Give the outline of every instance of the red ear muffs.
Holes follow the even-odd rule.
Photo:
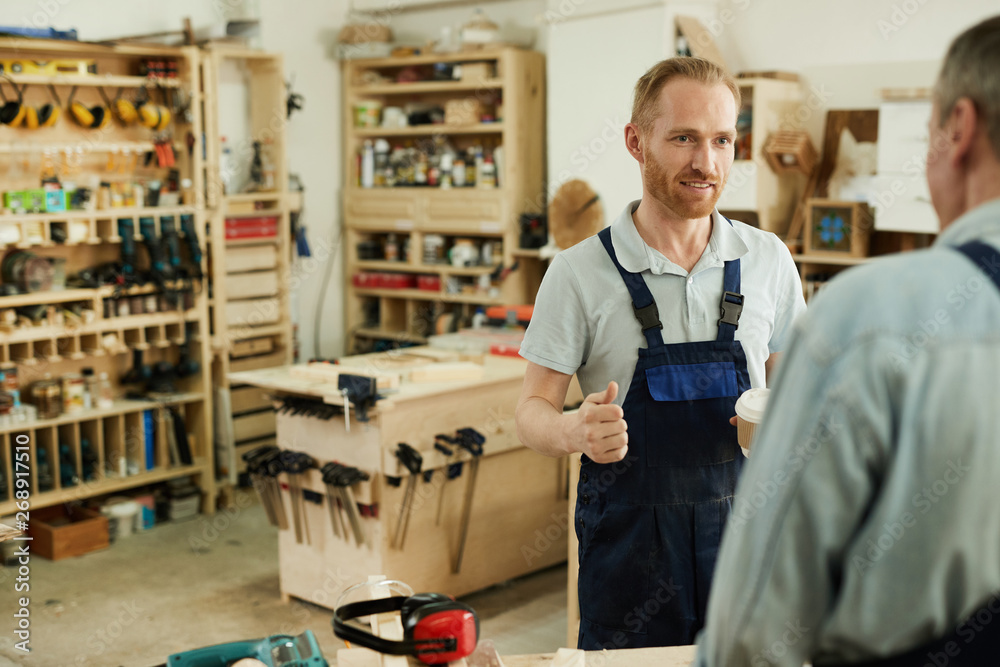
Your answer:
[[[438,593],[423,593],[406,598],[399,596],[347,604],[334,611],[333,628],[336,636],[373,650],[392,655],[414,655],[422,662],[429,665],[448,663],[466,657],[474,651],[478,641],[479,631],[478,618],[471,607]],[[359,626],[348,624],[348,620],[362,616],[392,612],[399,610],[404,631],[404,641],[381,639]]]

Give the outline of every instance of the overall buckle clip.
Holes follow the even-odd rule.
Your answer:
[[[744,303],[744,296],[738,293],[726,291],[723,296],[721,304],[721,317],[718,324],[725,323],[737,327]]]
[[[633,302],[633,308],[635,315],[641,326],[643,333],[651,329],[662,329],[662,323],[660,322],[657,305],[654,301],[647,306],[640,308],[636,307]]]

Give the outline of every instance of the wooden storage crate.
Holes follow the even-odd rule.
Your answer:
[[[33,539],[32,551],[52,560],[58,560],[87,553],[109,547],[109,534],[108,519],[99,512],[81,507],[60,505],[32,511],[29,532]]]

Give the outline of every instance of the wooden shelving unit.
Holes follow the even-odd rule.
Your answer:
[[[725,189],[718,203],[718,208],[722,213],[751,224],[755,222],[762,229],[785,237],[797,200],[797,195],[805,181],[805,176],[792,173],[776,174],[768,164],[762,150],[768,135],[780,129],[787,129],[788,122],[796,122],[795,113],[802,103],[803,95],[799,82],[767,78],[741,78],[736,80],[740,87],[743,101],[738,122],[737,158],[732,166]]]
[[[207,48],[203,60],[204,90],[215,90],[222,75],[232,84],[232,71],[239,71],[248,101],[247,136],[234,136],[233,128],[226,128],[215,95],[205,94],[206,143],[205,198],[211,224],[210,255],[212,346],[214,352],[213,373],[215,391],[228,394],[232,409],[229,418],[217,416],[216,445],[220,477],[232,483],[245,467],[240,455],[250,447],[274,443],[275,419],[271,403],[257,393],[255,401],[230,401],[242,386],[229,383],[230,372],[290,364],[293,360],[294,346],[290,307],[290,215],[293,197],[289,194],[286,142],[286,94],[282,55],[217,45]],[[247,160],[252,154],[250,147],[255,140],[268,144],[266,157],[272,162],[273,182],[267,190],[242,192],[224,191],[222,141],[224,136],[236,146],[236,160]],[[227,235],[227,222],[264,217],[275,220],[273,235],[238,238]]]
[[[207,371],[176,380],[176,392],[135,401],[123,397],[138,385],[124,385],[121,380],[132,367],[132,351],[142,351],[145,365],[178,363],[181,345],[187,343],[191,359],[205,368],[210,357],[207,294],[203,281],[193,279],[185,283],[190,293],[171,306],[155,298],[162,290],[149,284],[120,289],[110,286],[14,294],[0,297],[0,364],[15,364],[22,402],[31,403],[31,385],[49,375],[54,379],[87,367],[109,376],[116,397],[111,408],[65,412],[56,418],[27,421],[9,416],[0,426],[0,515],[15,512],[13,447],[27,440],[30,444],[30,501],[32,509],[118,493],[175,478],[189,477],[200,487],[203,513],[215,509],[215,479],[211,431],[211,381]],[[103,129],[84,128],[74,123],[64,106],[73,87],[78,88],[76,99],[90,106],[104,104],[97,88],[105,88],[112,98],[120,87],[130,99],[144,87],[156,103],[173,104],[170,95],[193,96],[201,89],[200,52],[194,47],[172,48],[149,46],[110,47],[61,41],[0,39],[0,56],[22,60],[85,59],[96,65],[97,74],[14,74],[10,77],[23,89],[24,103],[37,107],[54,101],[48,88],[52,85],[64,105],[55,126],[35,129],[9,128],[0,148],[0,169],[4,174],[3,191],[38,189],[43,177],[56,177],[62,186],[93,189],[89,209],[24,213],[7,211],[0,218],[0,253],[25,252],[60,262],[67,276],[120,259],[122,238],[118,235],[117,220],[131,218],[138,238],[140,218],[154,217],[159,235],[163,217],[172,215],[179,231],[179,216],[190,216],[203,244],[206,230],[204,210],[200,204],[158,207],[114,206],[98,209],[97,183],[125,184],[167,182],[170,169],[142,163],[141,156],[154,149],[154,141],[167,139],[176,146],[174,168],[182,179],[191,179],[193,192],[202,189],[201,152],[183,150],[186,135],[202,136],[201,109],[192,107],[189,115],[175,113],[171,124],[159,133],[138,124],[124,126],[115,119]],[[183,417],[190,447],[190,463],[169,445],[165,412],[169,406]],[[176,79],[153,79],[138,75],[142,60],[168,59],[176,62]],[[127,315],[118,307],[123,299],[145,301],[142,309]],[[149,268],[147,252],[137,240],[138,270]],[[181,238],[181,255],[190,265],[191,257]],[[25,316],[28,311],[45,313],[38,320]],[[154,427],[148,430],[145,412],[150,411]],[[38,455],[47,460],[47,474]]]
[[[539,211],[544,205],[544,149],[545,107],[544,56],[536,52],[508,48],[470,53],[421,55],[412,57],[350,60],[344,62],[344,171],[346,179],[344,202],[346,290],[345,321],[350,352],[423,343],[442,315],[465,320],[481,305],[533,303],[543,265],[518,251],[519,214]],[[437,150],[447,143],[458,153],[479,148],[485,156],[501,146],[502,164],[496,163],[498,187],[393,187],[361,187],[359,155],[366,143],[383,140],[406,151],[412,147],[433,165]],[[451,102],[482,109],[478,123],[474,115],[463,125],[446,116],[446,123],[398,127],[356,127],[355,106],[372,99],[387,107],[414,103],[447,109]],[[397,273],[438,278],[439,289],[399,289],[353,285],[355,274],[376,272]],[[406,67],[430,68],[435,65],[473,67],[477,73],[454,80],[423,80],[398,83],[396,75]],[[367,242],[383,247],[390,239],[409,249],[406,258],[359,258],[358,243]],[[480,252],[476,266],[452,265],[448,260],[448,249],[459,239],[468,239]],[[434,262],[424,261],[424,244],[431,234],[444,237],[443,254]]]

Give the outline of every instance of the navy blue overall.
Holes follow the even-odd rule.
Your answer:
[[[994,622],[1000,610],[1000,591],[988,598],[974,611],[965,617],[955,630],[926,644],[893,656],[862,663],[852,663],[848,666],[837,663],[821,663],[826,667],[923,667],[927,665],[946,665],[950,667],[983,667],[1000,663],[1000,622]],[[1000,287],[1000,252],[992,246],[978,241],[971,241],[955,248],[967,257],[992,279],[999,291]]]
[[[628,428],[628,452],[624,460],[614,464],[598,464],[583,456],[576,508],[576,529],[579,540],[579,595],[581,619],[578,647],[586,650],[693,644],[704,619],[717,552],[744,459],[737,444],[735,428],[730,423],[738,396],[751,387],[742,343],[733,340],[742,306],[739,259],[725,262],[722,312],[716,341],[664,344],[657,306],[642,276],[623,269],[611,244],[610,227],[598,234],[628,289],[648,347],[639,349],[634,375],[622,408]]]

